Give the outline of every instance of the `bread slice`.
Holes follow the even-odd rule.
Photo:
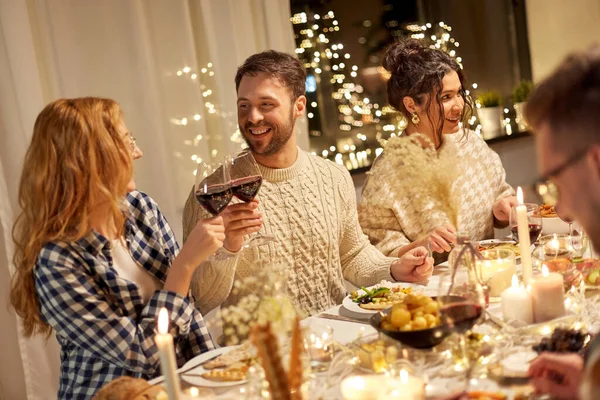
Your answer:
[[[247,372],[249,368],[246,364],[239,363],[239,365],[235,364],[225,369],[214,369],[207,372],[201,375],[204,378],[212,381],[223,382],[232,382],[245,380],[247,377]]]
[[[250,360],[252,356],[251,351],[251,342],[246,342],[238,347],[227,352],[221,355],[213,360],[208,362],[203,365],[203,368],[207,370],[226,367],[230,366],[236,363],[245,361]]]

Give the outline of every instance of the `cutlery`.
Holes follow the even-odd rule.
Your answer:
[[[354,323],[370,325],[369,321],[365,321],[353,319],[348,317],[344,317],[344,316],[325,313],[322,313],[316,316],[319,318],[321,318],[335,320]]]
[[[218,354],[206,360],[205,360],[201,363],[190,366],[184,369],[180,369],[176,371],[178,375],[183,375],[187,373],[192,370],[204,365],[220,356],[222,354]],[[165,380],[164,376],[158,378],[154,381],[154,385],[160,384]]]

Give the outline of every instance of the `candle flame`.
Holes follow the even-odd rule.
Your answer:
[[[408,383],[408,372],[406,370],[402,369],[400,372],[400,380],[402,384],[404,384]]]
[[[518,277],[514,274],[513,273],[512,280],[512,288],[516,288],[515,289],[519,287]]]
[[[160,311],[159,313],[158,322],[158,333],[162,335],[167,334],[169,327],[169,315],[167,309],[163,307]]]
[[[365,382],[363,378],[359,376],[357,376],[351,378],[351,381],[352,387],[353,385],[356,390],[364,390],[365,386]]]
[[[560,244],[558,240],[555,238],[550,241],[549,246],[554,250],[558,250],[560,248]]]
[[[199,389],[195,387],[191,387],[190,390],[190,396],[195,397],[199,397]]]
[[[543,264],[542,267],[542,275],[543,277],[547,277],[549,274],[549,270],[546,264]]]
[[[518,204],[520,204],[520,205],[524,203],[523,192],[520,186],[517,189],[517,196]]]

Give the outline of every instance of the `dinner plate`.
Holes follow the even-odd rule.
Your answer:
[[[493,244],[505,244],[518,245],[515,241],[511,240],[493,239],[489,239],[487,240],[482,240],[475,243],[479,246],[487,246]],[[520,259],[520,254],[515,254],[516,259]]]
[[[404,288],[411,287],[413,288],[414,293],[423,293],[429,296],[436,296],[436,290],[423,285],[403,282],[389,282],[384,286],[390,288],[395,287],[400,287]],[[362,315],[366,317],[372,315],[382,310],[369,310],[361,308],[359,304],[354,302],[350,296],[351,295],[347,295],[342,302],[343,307],[352,312]],[[384,285],[379,284],[372,286],[366,288],[370,290],[374,288],[383,286]],[[360,289],[356,290],[360,293],[363,291]]]
[[[191,384],[202,387],[224,387],[237,386],[246,383],[248,379],[234,382],[221,382],[205,379],[200,376],[202,373],[208,372],[201,364],[217,356],[221,355],[240,346],[228,346],[212,350],[202,354],[190,360],[182,367],[177,371],[187,371],[180,375],[181,379]],[[198,365],[198,367],[191,369],[194,365]]]

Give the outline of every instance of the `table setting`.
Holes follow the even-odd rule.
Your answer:
[[[286,311],[253,315],[248,337],[235,346],[227,346],[199,355],[177,370],[167,358],[161,358],[162,376],[149,383],[166,385],[169,398],[343,399],[352,400],[388,398],[425,400],[465,390],[471,399],[537,399],[548,398],[534,394],[527,377],[528,365],[543,351],[583,354],[600,327],[600,300],[595,282],[597,264],[586,245],[582,247],[582,234],[542,232],[544,207],[524,203],[522,193],[511,217],[511,238],[472,242],[460,236],[447,261],[435,267],[433,276],[424,284],[383,281],[376,285],[351,291],[340,304],[302,320]],[[278,304],[285,295],[282,281],[270,285],[272,292],[262,289],[259,303]]]

